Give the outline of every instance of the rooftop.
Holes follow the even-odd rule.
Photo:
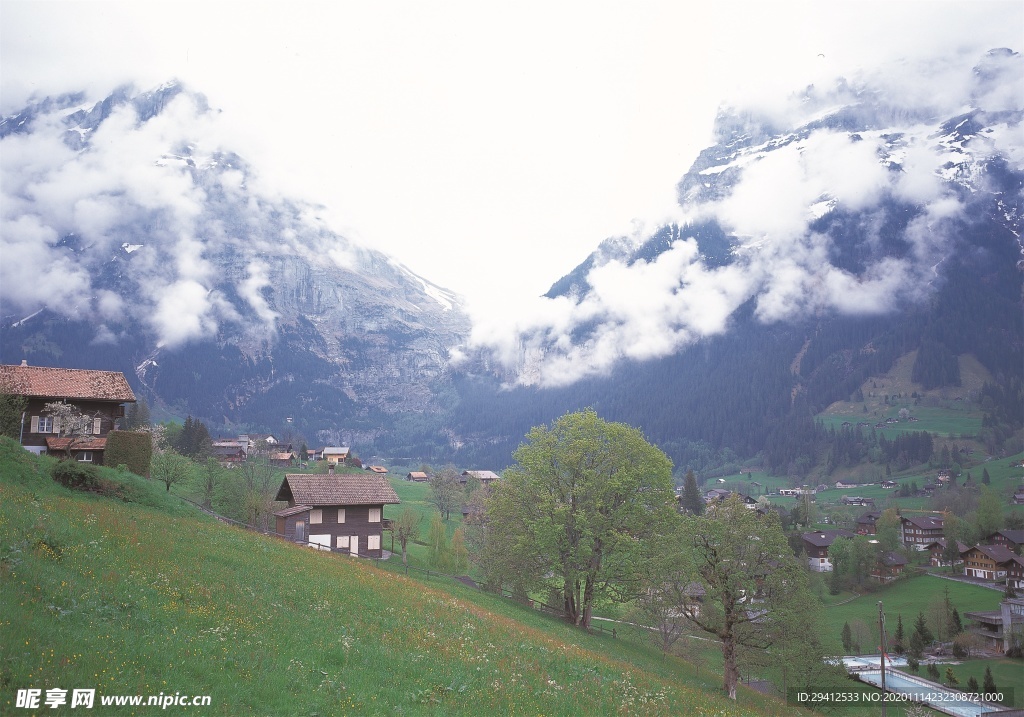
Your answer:
[[[135,402],[136,398],[122,372],[30,366],[24,364],[19,366],[9,365],[0,365],[0,386],[8,392],[33,398],[92,400],[124,402]]]

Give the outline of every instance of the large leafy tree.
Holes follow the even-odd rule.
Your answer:
[[[603,599],[626,601],[636,596],[641,589],[644,563],[655,550],[662,548],[678,517],[672,485],[671,462],[662,451],[648,443],[637,429],[624,424],[607,422],[590,409],[564,415],[551,424],[532,428],[525,443],[513,454],[517,464],[494,487],[487,504],[486,572],[493,581],[512,585],[515,592],[544,586],[559,592],[566,621],[587,628],[596,602]]]
[[[817,604],[807,586],[806,572],[793,555],[775,512],[770,510],[764,514],[748,509],[737,496],[732,496],[698,517],[685,517],[679,542],[690,563],[690,572],[704,587],[707,594],[701,609],[688,615],[692,623],[721,642],[724,663],[723,688],[730,698],[735,699],[739,677],[738,658],[741,651],[754,653],[774,647],[789,655],[793,644],[792,626],[801,623],[806,606]]]

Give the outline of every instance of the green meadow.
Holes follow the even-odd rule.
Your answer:
[[[102,695],[210,695],[213,704],[202,713],[230,715],[522,714],[526,715],[687,714],[748,715],[793,713],[783,702],[743,689],[737,703],[717,694],[713,674],[694,682],[692,666],[676,658],[665,658],[643,642],[588,634],[506,600],[455,585],[449,580],[417,581],[362,560],[312,550],[222,524],[193,510],[153,482],[106,469],[102,475],[123,485],[122,499],[69,491],[49,479],[50,459],[35,458],[5,438],[0,444],[0,712],[32,714],[14,707],[17,689],[96,689],[97,706]],[[106,707],[95,714],[148,714],[154,708]],[[77,714],[66,705],[39,714]],[[170,707],[168,713],[189,712],[189,707]]]

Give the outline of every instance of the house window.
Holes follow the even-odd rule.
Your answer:
[[[349,536],[337,536],[337,543],[336,547],[340,549],[347,549],[349,546]]]
[[[98,417],[93,419],[92,430],[93,435],[101,435],[102,419]]]
[[[310,511],[310,524],[318,524],[322,523],[322,509],[314,509]]]
[[[345,508],[339,508],[338,510],[337,523],[345,523]]]
[[[380,535],[372,535],[367,537],[367,550],[380,550]]]
[[[368,520],[372,523],[377,523],[381,522],[381,508],[369,508],[369,516]]]
[[[39,416],[36,433],[53,433],[53,417],[49,416]]]
[[[77,462],[86,462],[90,463],[93,462],[93,451],[82,451],[77,454]]]

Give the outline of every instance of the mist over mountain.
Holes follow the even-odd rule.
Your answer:
[[[1020,244],[1024,63],[1020,54],[999,48],[970,65],[916,67],[805,90],[773,106],[723,108],[716,125],[716,144],[704,150],[678,184],[679,220],[635,236],[612,238],[563,279],[510,332],[476,326],[474,342],[495,352],[510,371],[509,382],[547,386],[568,385],[586,376],[606,375],[620,362],[665,357],[688,345],[728,331],[739,309],[749,304],[757,321],[769,324],[826,316],[882,316],[930,301],[945,279],[942,264],[960,251],[971,250],[978,222],[991,216]]]
[[[457,296],[412,273],[391,257],[348,241],[321,221],[318,207],[287,196],[232,150],[231,133],[203,96],[172,83],[144,93],[127,86],[96,103],[77,95],[47,98],[0,122],[3,150],[2,353],[4,362],[92,366],[122,370],[143,387],[142,394],[180,414],[191,413],[221,425],[261,425],[277,431],[292,428],[338,442],[377,435],[391,413],[440,410],[432,384],[445,374],[449,347],[462,341],[469,327]]]
[[[0,276],[0,360],[124,370],[143,395],[175,415],[193,414],[217,427],[292,432],[314,443],[349,443],[368,454],[503,467],[529,427],[585,406],[640,427],[682,467],[758,455],[778,471],[810,459],[810,417],[916,350],[915,378],[928,387],[957,387],[956,357],[971,353],[1007,391],[1024,380],[1024,330],[1021,326],[1024,76],[1020,54],[995,49],[968,66],[939,63],[817,86],[772,103],[720,109],[713,140],[678,184],[679,210],[673,221],[641,226],[632,236],[611,237],[509,323],[492,316],[467,318],[458,296],[409,271],[397,260],[346,239],[322,221],[318,207],[284,194],[233,148],[231,131],[203,97],[175,83],[145,92],[126,87],[97,102],[76,94],[43,99],[0,121],[3,200]]]

